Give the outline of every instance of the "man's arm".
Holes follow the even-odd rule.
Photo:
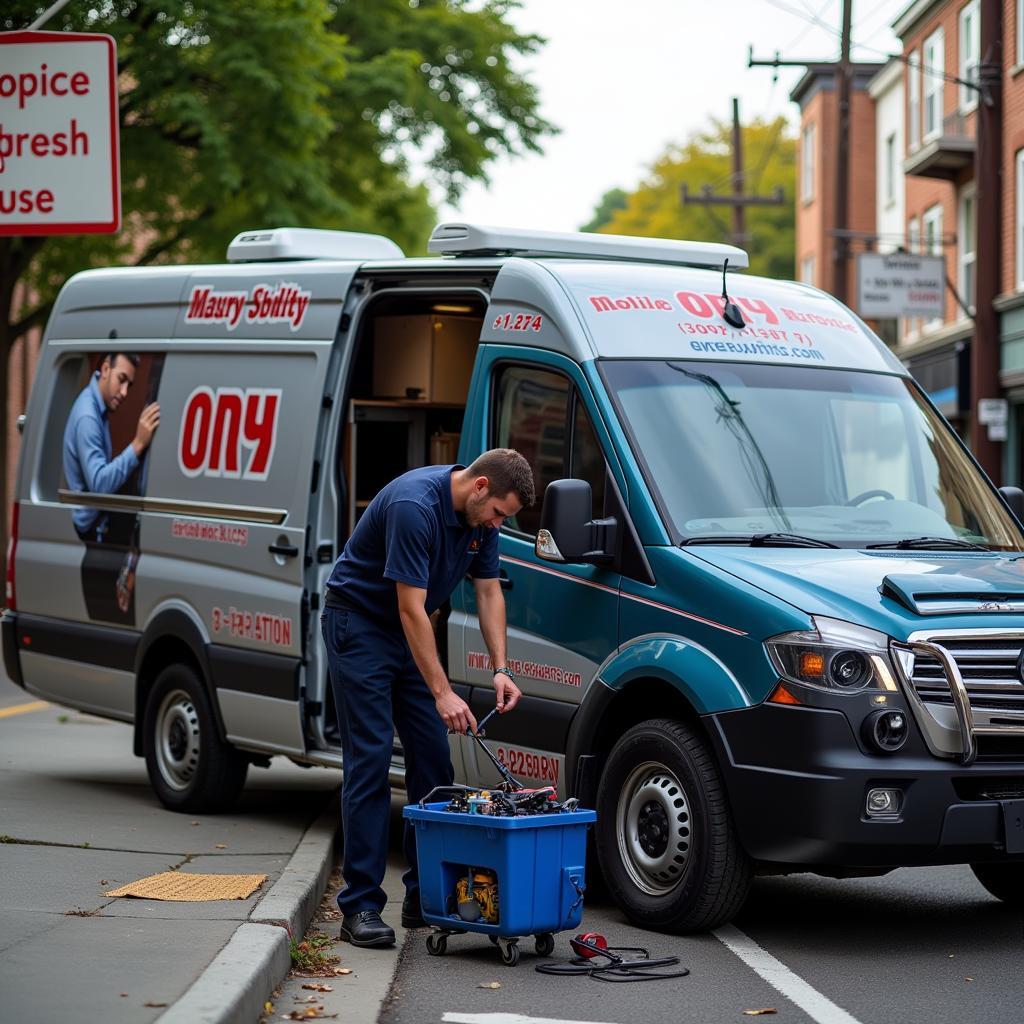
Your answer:
[[[426,589],[396,582],[400,621],[415,662],[435,699],[435,704],[439,715],[450,730],[464,734],[470,726],[476,732],[476,720],[465,701],[454,692],[438,657],[435,636],[425,609]]]
[[[507,662],[506,655],[507,637],[505,604],[499,580],[495,578],[477,579],[474,582],[481,632],[491,658],[492,665],[496,668],[505,666]],[[500,713],[512,710],[520,700],[521,692],[513,680],[503,673],[495,673],[493,678],[496,694],[496,705]]]
[[[90,416],[86,416],[79,421],[76,428],[75,445],[79,462],[84,478],[87,491],[98,493],[117,493],[138,465],[138,458],[132,445],[128,445],[120,454],[108,462],[103,442],[104,423]]]

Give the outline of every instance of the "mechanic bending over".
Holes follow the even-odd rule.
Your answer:
[[[366,508],[329,577],[321,622],[344,752],[344,780],[341,799],[344,840],[341,938],[361,947],[392,946],[396,935],[379,917],[387,899],[381,886],[386,866],[391,792],[388,779],[395,730],[404,750],[408,801],[414,804],[436,786],[450,785],[454,777],[446,728],[462,734],[477,723],[467,704],[454,692],[440,662],[429,616],[444,604],[467,572],[473,578],[482,633],[495,669],[493,677],[498,711],[512,711],[522,695],[506,665],[506,609],[499,581],[498,540],[501,523],[535,501],[534,482],[528,461],[514,449],[487,450],[469,466],[433,466],[409,471],[384,487]],[[413,829],[405,825],[404,848],[409,867],[404,876],[403,927],[423,927]]]

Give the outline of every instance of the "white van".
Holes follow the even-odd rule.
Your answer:
[[[129,723],[157,794],[169,808],[191,812],[227,805],[243,784],[248,767],[282,754],[302,764],[343,766],[317,620],[327,575],[362,511],[381,485],[412,466],[469,462],[488,447],[515,447],[530,461],[544,506],[525,510],[503,527],[499,551],[509,619],[509,662],[525,695],[517,712],[492,721],[487,743],[515,775],[597,807],[597,857],[617,901],[640,924],[679,931],[711,927],[735,914],[759,868],[858,874],[905,864],[969,862],[992,893],[1019,903],[1024,848],[1024,606],[1020,491],[997,491],[888,348],[849,310],[813,287],[731,273],[747,265],[742,250],[714,244],[516,231],[446,223],[430,239],[436,258],[408,259],[381,237],[290,229],[242,233],[229,245],[227,265],[88,271],[67,282],[50,317],[27,416],[18,476],[2,633],[7,674],[36,696]],[[157,399],[162,422],[138,469],[117,494],[72,492],[62,474],[62,441],[70,409],[106,353],[128,353],[137,364],[134,389],[108,420],[116,453],[131,440],[140,408]],[[470,584],[456,590],[438,625],[438,648],[454,687],[480,716],[494,697]],[[493,769],[466,737],[450,739],[457,779],[493,785]],[[96,509],[107,525],[102,543],[79,538],[73,509]],[[391,781],[402,785],[402,752],[396,743]]]

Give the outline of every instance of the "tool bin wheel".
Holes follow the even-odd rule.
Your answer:
[[[446,953],[447,943],[447,935],[442,933],[433,932],[426,938],[426,946],[429,954],[435,956],[442,956]]]
[[[549,933],[543,933],[535,937],[535,949],[538,956],[547,957],[551,955],[554,949],[555,943],[553,934]]]
[[[506,966],[513,967],[518,964],[520,955],[517,938],[507,939],[499,938],[498,943],[501,955],[502,961]]]
[[[498,936],[489,933],[488,938],[491,944],[497,946],[499,942]]]

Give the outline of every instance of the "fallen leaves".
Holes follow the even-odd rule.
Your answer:
[[[476,987],[483,989],[499,989],[502,987],[500,982],[496,981],[491,981],[487,982],[482,982]]]
[[[281,1015],[281,1019],[295,1021],[299,1021],[337,1018],[338,1014],[327,1014],[323,1012],[323,1007],[310,1006],[304,1009],[297,1009]]]
[[[227,848],[227,844],[222,843],[218,843],[214,845],[216,849],[225,849]]]
[[[170,1005],[166,1002],[162,1002],[148,1001],[143,1004],[144,1007],[151,1008],[165,1008]]]
[[[318,992],[332,992],[334,987],[323,983],[307,983],[302,985],[302,989],[315,991]]]
[[[747,1009],[741,1012],[745,1015],[751,1016],[770,1015],[777,1014],[777,1008],[755,1008],[753,1009]]]
[[[333,974],[339,976],[343,976],[351,974],[352,970],[348,968],[333,968]]]

